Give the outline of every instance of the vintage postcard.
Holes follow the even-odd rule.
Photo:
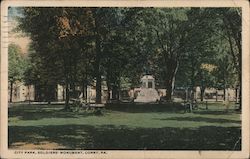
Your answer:
[[[249,158],[249,31],[249,2],[242,0],[206,0],[148,1],[124,0],[118,1],[84,0],[80,1],[68,0],[49,1],[43,0],[6,0],[1,2],[1,105],[1,158],[129,158],[133,159],[170,158]]]

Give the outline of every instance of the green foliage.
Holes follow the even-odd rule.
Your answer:
[[[225,88],[231,87],[235,87],[235,83],[238,81],[235,77],[239,74],[238,69],[239,71],[238,65],[241,61],[237,58],[241,55],[241,52],[236,52],[235,51],[233,55],[230,46],[229,39],[232,35],[228,36],[228,28],[226,28],[225,18],[230,20],[236,18],[238,15],[235,9],[218,8],[210,9],[211,8],[197,9],[192,8],[188,13],[189,21],[188,20],[189,25],[186,29],[188,36],[187,40],[185,43],[185,54],[181,60],[180,70],[177,75],[177,85],[181,86],[185,86],[192,87],[197,86],[206,85],[206,87],[212,87],[220,89]],[[201,65],[205,63],[217,66],[216,69],[209,73],[201,69]],[[235,27],[236,31],[240,30],[241,26],[239,22],[241,18],[239,16],[233,25]],[[232,50],[237,50],[236,44],[234,45]],[[188,80],[183,81],[183,77]],[[236,23],[238,26],[236,27]]]
[[[8,68],[8,78],[9,82],[13,83],[17,81],[22,81],[24,77],[24,73],[27,65],[27,61],[24,56],[23,54],[22,56],[21,48],[17,45],[12,43],[12,44],[9,45],[8,50],[8,57],[9,61]]]
[[[138,87],[140,77],[144,74],[149,73],[154,75],[157,81],[157,87],[167,89],[168,98],[170,98],[175,86],[188,87],[192,88],[199,86],[204,88],[211,87],[219,88],[230,87],[234,87],[240,81],[241,47],[241,11],[237,8],[33,8],[25,7],[22,12],[23,16],[19,18],[19,28],[30,35],[32,40],[30,56],[31,63],[29,68],[26,72],[29,77],[26,81],[33,84],[36,82],[45,86],[61,84],[70,89],[74,90],[79,86],[84,89],[87,85],[92,85],[96,80],[96,89],[100,97],[100,84],[103,79],[107,82],[108,89],[118,93],[124,84],[131,87]],[[203,64],[215,65],[216,69],[209,71],[202,69]]]

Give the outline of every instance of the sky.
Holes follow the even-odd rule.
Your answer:
[[[10,7],[8,10],[8,14],[9,36],[8,35],[9,39],[9,43],[14,43],[20,46],[23,54],[27,54],[28,52],[28,46],[31,41],[30,41],[29,37],[26,36],[20,32],[13,32],[13,29],[16,27],[17,23],[16,18],[17,16],[21,16],[21,14],[22,13],[18,12],[17,8]]]

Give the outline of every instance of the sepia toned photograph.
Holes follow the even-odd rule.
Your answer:
[[[106,150],[173,151],[226,151],[241,152],[243,143],[242,122],[243,107],[248,107],[249,103],[244,104],[243,98],[244,82],[250,82],[243,79],[243,43],[242,38],[243,22],[242,7],[237,6],[231,7],[148,7],[138,6],[134,7],[118,6],[114,7],[100,6],[81,6],[77,7],[67,6],[8,6],[7,12],[8,34],[8,42],[6,47],[8,59],[8,76],[7,135],[7,150],[104,150],[95,152],[106,154]]]

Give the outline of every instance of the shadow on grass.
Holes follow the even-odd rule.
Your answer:
[[[121,126],[117,127],[112,125],[106,125],[97,127],[88,125],[64,125],[62,126],[25,127],[19,126],[9,126],[8,139],[9,148],[13,148],[15,143],[20,142],[39,144],[39,142],[46,141],[54,142],[65,147],[65,149],[104,149],[115,150],[119,149],[128,150],[145,150],[143,149],[152,150],[241,150],[241,141],[237,143],[241,135],[241,131],[240,128],[234,127],[224,127],[206,126],[195,129],[183,128],[172,128],[168,127],[162,128],[129,128],[125,126]]]
[[[240,121],[225,119],[221,119],[215,118],[217,119],[202,117],[173,117],[171,118],[155,118],[153,119],[160,120],[167,120],[182,121],[189,121],[202,122],[217,123],[232,123],[239,124],[242,122]]]
[[[166,112],[171,113],[171,112],[175,113],[178,112],[183,113],[184,111],[184,107],[180,104],[182,103],[176,103],[158,104],[141,104],[130,103],[126,104],[107,104],[105,108],[108,110],[118,111],[122,112],[135,113],[139,113],[156,112]]]
[[[53,106],[43,105],[27,105],[23,106],[20,106],[9,108],[8,115],[9,118],[13,117],[17,117],[21,120],[39,120],[45,118],[74,118],[85,117],[93,115],[97,115],[95,112],[91,111],[85,112],[87,111],[82,110],[79,112],[74,112],[66,110],[65,110],[63,105],[59,106],[57,104],[56,108],[53,104]]]
[[[237,113],[237,111],[232,110],[228,111],[222,110],[202,110],[198,111],[194,111],[193,113],[195,114],[199,114],[203,115],[201,114],[207,115],[211,114],[212,115],[226,115],[224,114],[229,115],[230,115],[234,113]]]
[[[95,114],[83,112],[75,112],[65,111],[63,105],[20,105],[13,107],[9,108],[9,114],[8,112],[9,117],[17,117],[21,120],[37,120],[45,118],[72,118],[85,117],[90,116]],[[179,103],[159,104],[134,104],[128,103],[130,104],[116,104],[106,105],[105,110],[106,111],[102,111],[104,115],[108,112],[116,111],[130,113],[156,113],[154,112],[161,113],[181,113],[181,114],[185,113],[184,107]],[[194,110],[193,113],[196,114],[201,114],[207,115],[205,114],[218,115],[230,115],[237,112],[230,110],[227,112],[224,110],[202,110],[198,109],[200,110]],[[189,120],[200,121],[192,118],[188,119]],[[224,122],[219,120],[215,119],[219,122]],[[210,122],[213,122],[213,119],[211,119]]]
[[[20,105],[13,107],[9,108],[9,114],[8,112],[9,117],[19,117],[20,120],[37,120],[45,118],[71,118],[86,117],[94,114],[83,112],[75,112],[65,111],[63,105],[49,105],[51,106],[45,105]],[[139,113],[156,112],[183,113],[182,108],[183,107],[179,104],[170,105],[158,104],[127,104],[120,104],[116,105],[109,105],[104,108],[106,108],[104,112],[104,115],[106,112],[113,111],[117,111],[131,113]]]

